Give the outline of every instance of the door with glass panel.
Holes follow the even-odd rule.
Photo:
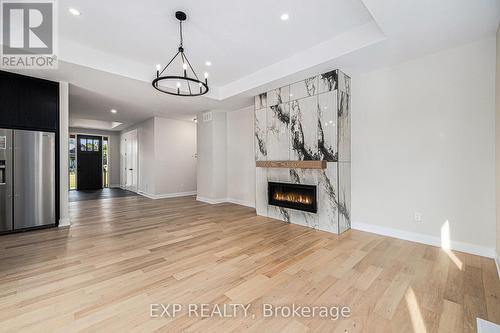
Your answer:
[[[77,135],[77,189],[82,190],[101,189],[103,186],[102,151],[102,136]]]

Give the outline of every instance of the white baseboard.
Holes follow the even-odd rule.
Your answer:
[[[137,193],[143,196],[147,197],[151,199],[161,199],[179,197],[189,196],[196,195],[197,191],[181,192],[174,193],[158,194],[152,194],[145,192],[141,191],[137,192]]]
[[[117,187],[123,190],[128,191],[139,194],[142,191],[129,189],[125,186],[121,185],[117,185]]]
[[[216,199],[212,199],[200,196],[198,196],[197,195],[196,200],[199,201],[211,204],[218,204],[226,202],[226,199],[224,198]]]
[[[227,202],[231,203],[248,207],[253,208],[255,208],[255,202],[246,201],[232,198],[226,198],[226,202]]]
[[[407,231],[368,224],[356,222],[352,222],[351,227],[353,229],[364,231],[377,234],[396,238],[415,242],[434,246],[441,247],[441,239],[437,237],[429,235]],[[450,241],[450,249],[453,250],[472,254],[490,258],[496,258],[495,249],[484,247],[477,245],[468,243],[453,241]]]
[[[253,208],[255,208],[255,204],[251,202],[232,198],[223,198],[213,199],[200,196],[197,196],[196,200],[199,201],[211,204],[231,203],[248,207]]]
[[[111,188],[121,188],[123,187],[119,184],[112,184],[107,187]]]
[[[59,220],[59,222],[58,227],[62,228],[63,227],[69,227],[70,225],[70,219],[68,218],[63,218]]]

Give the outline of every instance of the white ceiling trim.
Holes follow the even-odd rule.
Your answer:
[[[374,21],[353,29],[303,51],[288,58],[266,67],[221,87],[211,85],[209,93],[203,96],[217,101],[221,101],[272,82],[332,60],[384,40],[386,36]],[[70,40],[65,40],[61,43],[59,60],[63,61],[146,82],[152,82],[154,73],[154,67],[98,50],[87,47]]]
[[[84,46],[71,40],[65,40],[61,43],[59,60],[87,67],[117,75],[123,76],[145,82],[152,82],[154,77],[155,69],[154,65],[149,66],[132,60]],[[204,97],[210,98],[216,100],[220,100],[218,89],[212,85],[209,92]]]
[[[370,22],[303,51],[293,56],[266,67],[258,71],[219,88],[219,98],[222,100],[270,83],[277,80],[283,79],[298,72],[317,66],[342,56],[382,41],[386,39],[385,35],[375,22]]]

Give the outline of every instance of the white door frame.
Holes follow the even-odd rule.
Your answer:
[[[75,136],[75,162],[78,166],[78,135],[84,135],[101,137],[101,147],[103,142],[104,137],[108,137],[108,158],[107,162],[108,168],[108,188],[112,188],[114,184],[109,181],[111,179],[110,175],[112,161],[111,160],[111,143],[113,140],[113,134],[105,134],[101,133],[97,134],[93,133],[89,128],[89,132],[73,131],[68,132],[68,161],[69,159],[69,140],[72,134]],[[77,180],[78,176],[78,172],[79,171],[75,170],[75,182],[76,188],[78,188],[78,184]],[[67,170],[69,178],[69,162]],[[103,156],[103,152],[101,152],[101,160]],[[69,189],[69,180],[68,182],[68,191]],[[115,152],[112,153],[115,154]]]

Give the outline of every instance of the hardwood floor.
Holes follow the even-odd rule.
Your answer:
[[[253,209],[231,204],[209,205],[195,201],[193,197],[157,200],[140,197],[125,197],[70,203],[72,225],[70,229],[51,229],[0,237],[0,332],[98,332],[158,331],[221,332],[246,330],[258,332],[475,332],[476,317],[500,323],[500,284],[493,260],[457,252],[447,253],[438,248],[352,230],[339,236],[256,216]],[[150,305],[159,303],[166,304],[181,303],[184,311],[188,303],[209,304],[251,303],[250,315],[245,317],[240,313],[237,318],[190,318],[185,311],[173,318],[150,318]],[[323,318],[262,318],[263,303],[277,305],[334,305],[351,307],[351,317],[336,321]]]
[[[137,196],[138,194],[130,191],[119,188],[103,188],[105,189],[93,190],[73,190],[69,191],[69,202],[89,200],[105,199],[118,197]]]

